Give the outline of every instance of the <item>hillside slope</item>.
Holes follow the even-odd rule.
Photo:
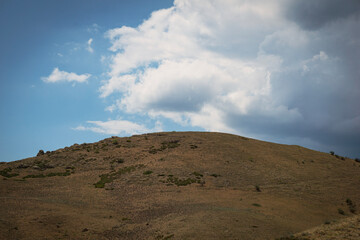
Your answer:
[[[221,133],[183,132],[141,134],[125,138],[112,137],[93,144],[78,144],[34,157],[14,162],[0,164],[0,227],[0,239],[276,239],[294,234],[327,222],[352,216],[357,213],[356,203],[360,203],[360,164],[351,159],[337,157],[297,146],[282,145]]]

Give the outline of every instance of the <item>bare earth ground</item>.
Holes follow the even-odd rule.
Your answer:
[[[14,162],[0,164],[0,239],[276,239],[359,239],[360,226],[357,206],[360,202],[360,164],[351,159],[338,157],[300,147],[270,143],[228,134],[192,132],[171,132],[140,135],[124,138],[109,138],[97,143],[75,145],[36,157]]]
[[[345,239],[356,240],[360,239],[360,216],[355,216],[351,217],[337,221],[329,222],[329,221],[322,225],[305,231],[288,238],[286,239],[303,240],[341,240]]]

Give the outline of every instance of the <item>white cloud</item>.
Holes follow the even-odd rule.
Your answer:
[[[98,133],[112,135],[129,135],[145,133],[155,131],[161,131],[161,125],[158,121],[153,129],[149,129],[147,128],[143,125],[135,123],[130,121],[122,120],[110,120],[108,121],[87,121],[88,126],[83,126],[81,125],[75,128],[74,129],[74,130],[85,131],[92,131]]]
[[[199,1],[175,0],[173,7],[153,12],[151,17],[135,28],[125,26],[109,30],[106,35],[112,43],[110,49],[113,53],[107,78],[99,90],[103,98],[114,95],[119,97],[108,110],[114,111],[116,108],[131,114],[147,115],[152,118],[165,117],[185,126],[188,125],[201,127],[207,130],[243,133],[251,136],[260,135],[291,139],[310,139],[314,142],[328,141],[322,136],[327,129],[330,134],[339,134],[340,129],[348,129],[355,124],[360,114],[360,110],[352,103],[360,101],[358,75],[360,51],[357,44],[360,40],[357,27],[360,23],[360,18],[341,16],[342,20],[320,25],[318,29],[305,29],[302,24],[286,16],[291,6],[286,0],[249,1],[227,0]]]
[[[93,41],[93,40],[91,37],[87,42],[87,46],[86,50],[91,53],[95,52],[94,51],[91,45]]]
[[[51,83],[59,82],[63,81],[72,82],[76,82],[80,83],[87,82],[88,78],[92,75],[88,74],[83,74],[79,75],[75,73],[70,72],[72,73],[61,71],[57,68],[54,68],[53,72],[47,77],[43,77],[41,78],[44,82]]]
[[[100,90],[102,98],[119,91],[123,96],[117,105],[128,113],[142,113],[147,112],[153,116],[163,116],[168,117],[178,122],[184,122],[210,130],[223,130],[230,131],[230,127],[224,124],[224,119],[229,111],[245,115],[251,112],[262,112],[264,116],[281,113],[281,122],[294,119],[294,115],[300,115],[295,109],[289,109],[272,101],[271,96],[271,71],[277,71],[281,65],[282,57],[257,53],[259,47],[250,42],[261,43],[268,33],[272,33],[273,28],[284,26],[277,14],[280,8],[278,4],[257,1],[253,3],[232,1],[224,2],[216,1],[204,3],[197,1],[175,1],[174,7],[153,12],[150,18],[137,28],[123,27],[108,31],[107,35],[112,43],[110,50],[115,52],[109,74],[109,80],[104,83]],[[254,58],[250,59],[246,56],[233,57],[233,53],[227,53],[229,47],[240,53],[246,52],[241,45],[249,43],[255,46]],[[142,66],[143,71],[135,70]],[[248,17],[256,21],[248,21]],[[203,118],[204,122],[198,120]]]
[[[101,27],[97,24],[95,23],[93,24],[89,27],[87,29],[88,32],[91,33],[98,33],[100,28]]]

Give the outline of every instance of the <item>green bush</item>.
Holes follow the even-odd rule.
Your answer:
[[[0,175],[5,177],[8,178],[14,177],[20,175],[17,173],[11,173],[12,169],[13,168],[7,167],[9,168],[6,168],[0,171]]]
[[[198,182],[199,184],[200,182],[200,181],[196,179],[191,178],[181,179],[176,177],[170,176],[169,176],[167,180],[167,183],[171,183],[176,185],[179,186],[184,186],[194,183]]]
[[[354,202],[350,199],[348,199],[350,198],[346,199],[346,203],[348,206],[350,212],[352,213],[356,213],[356,206]]]
[[[149,175],[153,173],[153,171],[149,170],[145,171],[142,173],[145,175]]]
[[[96,183],[94,184],[95,188],[104,188],[106,183],[110,183],[117,178],[123,174],[128,173],[129,173],[136,170],[138,168],[140,168],[144,166],[145,165],[140,164],[138,165],[125,167],[120,169],[114,173],[112,173],[104,174],[100,175],[100,180]]]
[[[70,171],[67,171],[63,172],[57,172],[51,173],[44,175],[45,174],[30,175],[24,176],[23,179],[30,178],[43,178],[47,177],[60,176],[67,176],[71,175],[71,172]]]
[[[196,172],[191,173],[196,177],[203,177],[203,174],[199,173],[195,171]]]
[[[216,178],[222,176],[218,174],[213,173],[215,174],[213,174],[209,175]]]
[[[345,215],[345,212],[340,208],[339,207],[338,212],[339,214],[344,215]]]

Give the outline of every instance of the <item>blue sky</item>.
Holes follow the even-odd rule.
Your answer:
[[[0,25],[1,29],[0,48],[0,161],[12,161],[36,155],[38,149],[53,150],[77,143],[92,142],[114,135],[122,136],[155,131],[214,131],[227,132],[279,143],[295,144],[326,152],[333,151],[345,156],[360,157],[360,133],[360,60],[360,3],[355,0],[343,2],[339,0],[296,1],[292,0],[254,1],[217,0],[209,1],[164,0],[148,1],[95,1],[16,0],[0,2]]]

